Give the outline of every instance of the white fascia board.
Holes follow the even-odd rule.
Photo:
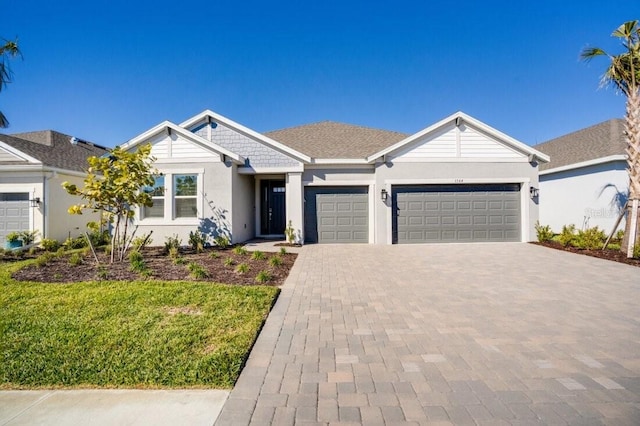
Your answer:
[[[180,124],[180,127],[186,128],[201,121],[207,117],[211,117],[215,121],[220,123],[232,129],[237,132],[257,141],[265,144],[295,159],[306,163],[311,162],[311,157],[301,153],[287,146],[234,121],[216,113],[210,110],[205,110],[199,114],[186,120]]]
[[[29,163],[34,164],[42,164],[41,161],[27,154],[0,140],[0,147],[8,152],[13,155]]]
[[[323,165],[366,165],[371,163],[365,159],[348,159],[314,159],[312,164]]]
[[[451,115],[424,129],[400,141],[393,145],[367,157],[367,161],[372,162],[379,158],[395,151],[418,140],[423,137],[443,127],[459,118],[464,121],[472,125],[478,129],[494,137],[509,146],[528,155],[532,155],[539,160],[543,162],[550,162],[550,157],[511,137],[460,111]]]
[[[620,161],[627,161],[627,155],[618,154],[605,157],[602,157],[582,162],[567,165],[545,170],[539,172],[539,175],[546,175],[555,173],[565,171],[587,167],[611,162]]]
[[[195,143],[206,150],[213,151],[217,154],[222,154],[232,159],[239,164],[244,164],[245,160],[242,156],[232,152],[225,148],[207,140],[169,121],[164,121],[129,141],[120,147],[124,150],[129,150],[141,143],[145,142],[160,133],[168,129],[170,129],[176,133]]]
[[[304,172],[304,168],[303,164],[298,166],[288,167],[245,167],[247,166],[238,167],[237,170],[239,174],[251,175],[262,174],[275,174],[296,173],[300,173]]]

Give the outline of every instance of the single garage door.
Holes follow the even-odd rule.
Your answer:
[[[307,187],[305,191],[305,242],[310,243],[368,243],[369,230],[368,209],[368,187]]]
[[[392,196],[394,216],[393,221],[393,243],[487,242],[521,241],[520,184],[484,184],[482,185],[434,185],[393,187]]]
[[[6,235],[11,232],[16,231],[30,230],[29,215],[29,193],[0,193],[0,244],[4,245]]]

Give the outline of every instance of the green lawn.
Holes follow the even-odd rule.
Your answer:
[[[279,291],[275,287],[255,286],[234,286],[189,282],[97,282],[66,284],[19,283],[9,279],[9,272],[20,265],[4,265],[0,269],[0,388],[77,387],[165,388],[186,387],[231,388],[234,383],[251,346]]]

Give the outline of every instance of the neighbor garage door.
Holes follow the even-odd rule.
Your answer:
[[[368,211],[368,192],[367,187],[307,187],[305,191],[305,242],[312,243],[368,243],[369,228]]]
[[[520,184],[492,185],[434,185],[393,187],[393,239],[395,243],[482,242],[521,241]]]
[[[30,230],[29,215],[29,193],[0,193],[0,244],[4,246],[6,235],[13,231],[17,231]]]

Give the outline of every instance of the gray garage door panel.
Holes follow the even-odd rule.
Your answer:
[[[368,192],[366,187],[311,187],[305,189],[305,242],[310,243],[368,243],[369,229]]]
[[[392,192],[393,224],[393,243],[475,242],[508,241],[521,241],[520,184],[492,184],[490,185],[440,185],[406,186],[394,187]]]
[[[14,231],[22,231],[30,229],[29,216],[29,193],[0,193],[0,245],[4,248],[5,239],[6,235]]]

